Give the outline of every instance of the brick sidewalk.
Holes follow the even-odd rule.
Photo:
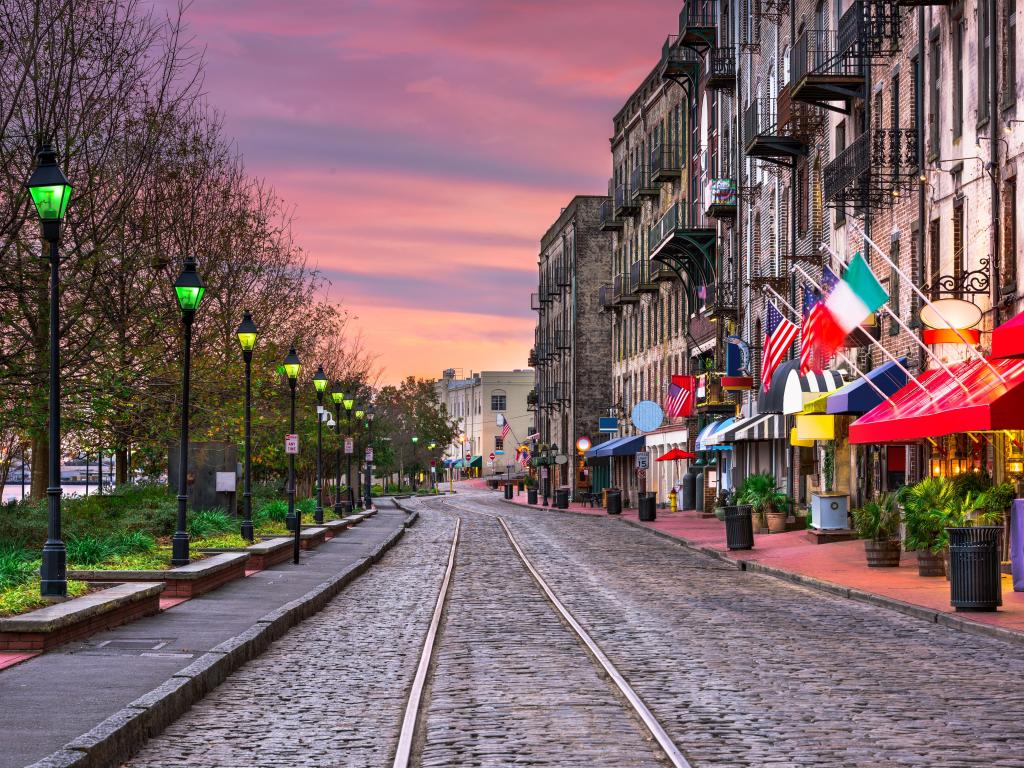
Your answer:
[[[640,523],[636,509],[623,510],[621,518],[635,525],[648,528],[731,561],[755,563],[790,575],[808,578],[846,589],[859,591],[924,609],[920,613],[931,612],[1024,634],[1024,593],[1013,591],[1010,575],[1003,575],[1003,606],[996,612],[956,612],[950,605],[949,583],[946,579],[917,576],[916,557],[913,553],[903,553],[900,568],[867,568],[862,541],[858,540],[818,545],[807,540],[803,531],[755,536],[754,550],[729,552],[725,543],[725,525],[714,518],[701,518],[694,512],[670,512],[658,509],[656,522]],[[571,502],[569,512],[606,516],[606,511]],[[526,492],[512,498],[515,503],[526,506]]]

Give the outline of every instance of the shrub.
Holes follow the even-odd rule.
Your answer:
[[[296,503],[296,507],[302,515],[311,515],[315,513],[316,501],[314,498],[307,498],[301,500]]]
[[[93,566],[101,563],[117,554],[111,540],[106,537],[100,537],[88,535],[69,535],[66,540],[67,556],[67,562],[77,566]]]
[[[906,546],[908,550],[929,550],[935,552],[941,551],[945,544],[945,528],[949,523],[956,499],[951,483],[942,478],[927,477],[908,489],[904,497],[904,517],[906,525]]]
[[[890,493],[881,493],[877,499],[866,502],[863,507],[853,510],[852,514],[857,533],[860,538],[871,539],[877,541],[890,541],[898,538],[900,519],[900,513],[897,495]]]
[[[188,531],[191,537],[199,538],[231,531],[235,528],[233,518],[221,510],[202,510],[190,514],[188,521]]]
[[[38,564],[29,559],[28,553],[22,548],[8,544],[0,546],[0,590],[5,590],[24,583],[32,579],[37,573]]]
[[[288,510],[286,502],[280,499],[276,499],[265,503],[256,510],[253,515],[254,523],[258,526],[270,522],[282,523],[286,520]]]

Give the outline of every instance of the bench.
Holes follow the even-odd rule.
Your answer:
[[[303,529],[300,533],[300,548],[303,550],[309,550],[314,549],[326,541],[327,527],[312,527]]]

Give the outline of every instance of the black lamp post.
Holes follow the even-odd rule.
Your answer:
[[[411,441],[413,446],[412,451],[412,466],[410,469],[410,482],[411,488],[414,493],[417,491],[417,486],[415,469],[417,460],[417,449],[419,440],[419,436],[413,435]]]
[[[322,500],[322,432],[323,396],[328,384],[328,380],[321,365],[319,366],[313,380],[317,398],[317,464],[316,487],[316,504],[314,516],[314,520],[317,525],[323,525],[324,519]]]
[[[243,518],[240,535],[248,541],[254,541],[254,528],[252,518],[251,495],[251,362],[258,331],[249,311],[245,311],[237,333],[245,365],[244,429],[244,450],[245,454],[243,488]]]
[[[352,412],[355,400],[350,392],[343,395],[343,403],[346,413],[346,442],[345,446],[346,460],[346,472],[345,477],[347,489],[347,511],[352,512],[354,505],[354,496],[352,478],[352,455],[348,448],[348,442],[352,435]]]
[[[185,261],[183,270],[174,285],[177,300],[182,313],[183,325],[182,399],[179,454],[179,475],[177,503],[177,529],[172,538],[172,566],[186,565],[190,562],[189,551],[189,535],[187,531],[188,470],[190,390],[191,342],[193,319],[205,292],[205,287],[196,271],[196,261],[190,257]]]
[[[48,534],[42,551],[41,578],[41,597],[62,598],[67,596],[66,567],[66,551],[61,532],[61,499],[62,491],[60,479],[61,433],[59,351],[59,244],[62,224],[73,188],[57,163],[57,154],[51,146],[43,145],[37,152],[35,168],[26,184],[40,220],[50,266],[49,389],[48,482],[47,494],[48,506]]]
[[[345,396],[341,382],[336,382],[331,393],[331,397],[335,407],[335,423],[336,445],[335,456],[336,466],[334,515],[338,520],[344,517],[341,498],[341,409]]]
[[[365,452],[366,474],[364,486],[364,509],[369,510],[372,506],[372,475],[373,455],[372,451],[373,439],[373,424],[375,413],[375,407],[371,404],[366,408],[367,426],[367,439]]]
[[[295,452],[289,452],[288,457],[287,499],[288,503],[288,510],[286,521],[288,529],[294,533],[293,546],[293,562],[298,565],[300,554],[300,543],[301,523],[295,508]],[[301,369],[301,363],[294,347],[292,347],[285,359],[283,367],[289,383],[290,395],[290,435],[296,435],[296,390],[298,377]]]
[[[355,476],[355,505],[357,510],[361,512],[363,497],[361,489],[362,475],[360,453],[360,444],[357,439],[354,445],[356,469]],[[358,408],[355,412],[356,423],[359,435],[365,428],[365,411]]]

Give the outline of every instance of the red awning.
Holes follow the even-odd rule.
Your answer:
[[[850,443],[902,443],[955,433],[1009,429],[1024,429],[1024,359],[1018,358],[988,359],[992,366],[1007,380],[1002,383],[987,365],[976,360],[949,366],[955,377],[966,385],[967,392],[942,369],[928,370],[919,379],[931,396],[911,382],[892,396],[895,407],[886,400],[850,425],[849,438]]]
[[[1002,324],[993,330],[992,341],[992,356],[998,358],[1024,355],[1024,312]]]
[[[676,448],[674,448],[655,460],[660,461],[681,460],[688,459],[696,459],[696,454]]]

